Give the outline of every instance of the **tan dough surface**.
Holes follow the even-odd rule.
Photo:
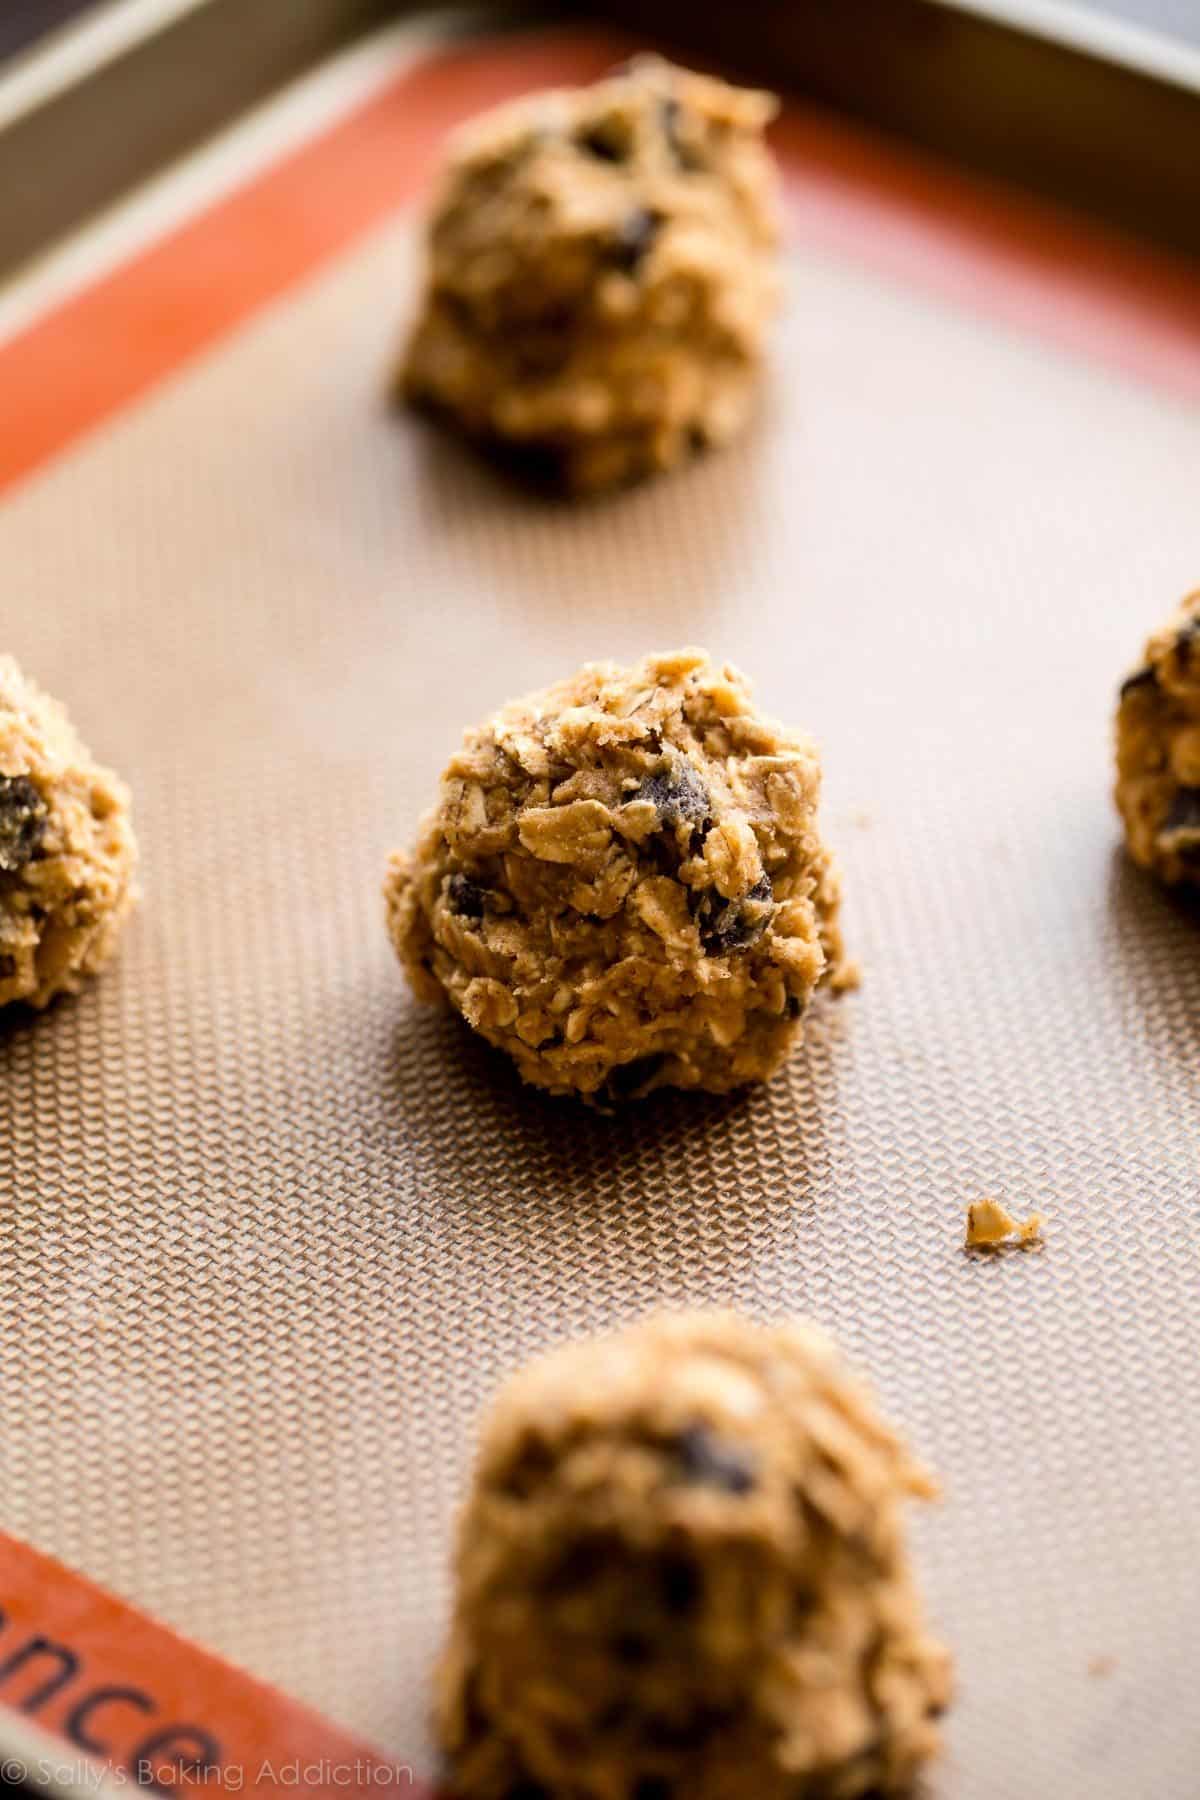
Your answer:
[[[133,902],[137,851],[129,817],[129,795],[122,782],[93,761],[61,707],[25,677],[11,657],[0,657],[0,1005],[22,1000],[41,1008],[59,993],[77,991],[85,977],[98,971],[112,955],[122,920]]]
[[[427,289],[400,376],[407,397],[454,420],[469,436],[516,454],[530,472],[576,492],[610,487],[671,466],[704,445],[727,442],[746,420],[777,290],[774,168],[761,134],[774,109],[773,98],[643,58],[593,87],[540,94],[488,113],[460,137],[436,197],[429,232]]]
[[[901,1789],[939,1746],[935,1719],[950,1698],[950,1659],[927,1633],[905,1550],[902,1503],[935,1490],[839,1365],[827,1339],[806,1327],[760,1328],[729,1314],[684,1314],[646,1321],[620,1335],[567,1347],[526,1369],[503,1390],[486,1423],[473,1489],[459,1526],[456,1608],[438,1682],[438,1728],[455,1793],[469,1800],[834,1800]]]
[[[568,680],[507,706],[463,739],[412,855],[393,856],[385,885],[389,931],[420,999],[449,1002],[487,1039],[513,1056],[524,1078],[541,1087],[614,1101],[664,1084],[724,1091],[770,1076],[788,1053],[815,987],[841,967],[838,871],[817,830],[820,764],[811,740],[757,713],[744,677],[698,650],[685,650],[634,665],[590,664]]]
[[[1117,804],[1123,818],[1130,855],[1142,866],[1154,870],[1165,882],[1200,884],[1200,593],[1197,589],[1147,642],[1142,665],[1123,682],[1117,718]]]

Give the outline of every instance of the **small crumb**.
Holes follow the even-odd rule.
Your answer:
[[[860,963],[854,959],[841,962],[829,978],[828,987],[835,995],[858,990],[862,984],[862,972]]]
[[[991,1249],[1040,1247],[1042,1243],[1043,1216],[1036,1212],[1024,1221],[1016,1219],[996,1201],[985,1199],[967,1206],[966,1247]]]
[[[868,830],[872,827],[873,818],[870,812],[863,810],[859,810],[851,814],[851,822],[858,830]]]
[[[1088,1673],[1090,1677],[1098,1679],[1104,1678],[1111,1674],[1116,1668],[1116,1657],[1107,1654],[1093,1656],[1088,1665]]]

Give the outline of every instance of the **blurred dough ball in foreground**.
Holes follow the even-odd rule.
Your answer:
[[[456,142],[435,200],[429,233],[427,289],[401,369],[401,390],[538,480],[576,493],[604,489],[671,467],[702,446],[725,443],[742,427],[750,410],[778,285],[775,171],[762,132],[775,109],[773,97],[686,72],[654,58],[642,58],[591,87],[547,92],[505,106],[476,121]]]
[[[137,849],[129,818],[129,792],[113,774],[93,761],[61,706],[28,680],[10,657],[0,655],[0,1005],[22,1000],[40,1008],[60,993],[78,991],[85,977],[98,971],[112,955],[122,921],[133,903]]]
[[[1117,781],[1115,797],[1124,822],[1128,846],[1133,859],[1168,882],[1200,884],[1200,593],[1197,589],[1147,642],[1141,666],[1122,683],[1117,719]]]
[[[648,1320],[617,1336],[563,1348],[516,1376],[492,1407],[458,1537],[455,1614],[438,1677],[437,1725],[454,1793],[475,1800],[835,1800],[904,1790],[940,1741],[935,1719],[950,1699],[949,1655],[928,1633],[906,1553],[902,1503],[934,1487],[877,1415],[869,1396],[844,1373],[825,1337],[804,1327],[763,1328],[722,1313]]]
[[[419,999],[452,1004],[488,1041],[510,1053],[527,1082],[611,1103],[664,1085],[726,1091],[773,1074],[798,1036],[802,1015],[819,983],[843,981],[838,870],[818,830],[820,762],[812,740],[758,713],[744,677],[698,650],[683,650],[634,665],[590,664],[563,682],[507,706],[463,738],[412,854],[393,855],[385,886],[389,931]]]

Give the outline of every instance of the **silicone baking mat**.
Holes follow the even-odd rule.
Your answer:
[[[1112,692],[1148,630],[1200,576],[1197,291],[1185,277],[793,112],[780,139],[794,180],[789,292],[762,417],[743,444],[658,485],[576,512],[528,498],[382,399],[417,267],[410,209],[444,125],[495,92],[599,68],[613,47],[570,38],[458,52],[396,87],[1,350],[10,492],[0,523],[5,641],[134,786],[146,899],[114,969],[76,1001],[4,1021],[0,1038],[0,1523],[425,1771],[427,1675],[447,1606],[446,1554],[479,1406],[510,1369],[544,1345],[664,1306],[716,1304],[823,1321],[946,1482],[945,1503],[916,1526],[931,1611],[958,1654],[962,1689],[932,1793],[947,1800],[1200,1794],[1200,1432],[1197,1071],[1200,1066],[1200,923],[1121,859],[1109,795]],[[388,848],[409,836],[463,723],[594,656],[628,657],[696,641],[755,674],[762,704],[816,733],[827,764],[825,830],[841,852],[862,992],[818,1010],[806,1043],[777,1081],[734,1101],[661,1096],[612,1120],[539,1098],[458,1024],[412,1004],[383,935],[379,887]],[[1048,1215],[1045,1250],[987,1260],[962,1251],[963,1206],[986,1193]]]

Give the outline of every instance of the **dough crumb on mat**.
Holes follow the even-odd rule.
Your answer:
[[[1041,1246],[1044,1216],[1036,1212],[1023,1221],[1014,1217],[999,1203],[990,1199],[985,1199],[967,1206],[966,1246],[974,1248],[1026,1247]]]
[[[130,821],[128,791],[114,774],[94,762],[61,706],[23,675],[13,658],[0,655],[0,1006],[19,1001],[43,1008],[58,994],[78,991],[86,977],[100,970],[114,951],[120,927],[134,900],[137,848]]]
[[[579,494],[626,484],[733,437],[747,420],[761,366],[766,328],[778,302],[776,174],[762,134],[777,105],[771,96],[684,71],[654,57],[642,57],[590,87],[546,92],[502,106],[461,132],[444,172],[429,226],[427,289],[398,376],[401,392],[542,481]]]
[[[1114,795],[1124,823],[1127,846],[1132,859],[1170,884],[1187,883],[1200,887],[1200,593],[1197,589],[1147,642],[1142,662],[1121,685],[1116,724],[1117,781]]]
[[[843,981],[839,871],[818,830],[820,762],[812,740],[758,713],[743,675],[690,648],[627,668],[600,662],[539,693],[511,703],[464,737],[411,855],[394,854],[384,883],[389,933],[419,999],[450,1004],[488,1041],[511,1054],[525,1080],[555,1093],[575,1093],[607,1105],[666,1085],[722,1092],[771,1076],[801,1033],[801,1019],[818,985]]]
[[[831,972],[828,981],[829,988],[832,993],[839,994],[857,991],[862,985],[862,972],[860,963],[856,960],[844,960]]]
[[[567,1346],[539,1360],[508,1382],[485,1421],[474,1483],[458,1527],[455,1610],[436,1685],[436,1728],[457,1800],[625,1800],[824,1800],[903,1792],[939,1746],[937,1719],[951,1698],[951,1659],[927,1629],[905,1546],[904,1502],[936,1495],[935,1484],[878,1416],[870,1396],[845,1373],[828,1339],[807,1326],[760,1327],[725,1313],[658,1316],[612,1336]]]

